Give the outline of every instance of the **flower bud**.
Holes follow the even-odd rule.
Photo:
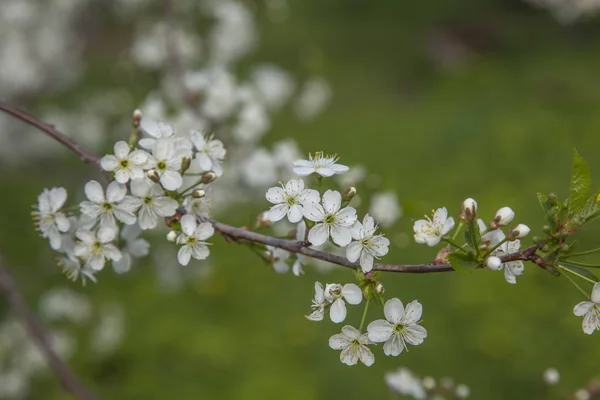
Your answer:
[[[497,211],[495,215],[494,222],[499,226],[505,226],[511,223],[515,216],[515,214],[513,210],[509,207],[502,207]]]
[[[143,115],[142,111],[138,109],[136,109],[135,111],[134,109],[132,120],[133,127],[138,128]]]
[[[166,237],[169,242],[175,242],[177,238],[177,232],[173,231],[170,231],[167,235]]]
[[[191,196],[194,198],[201,198],[205,197],[206,193],[206,191],[202,189],[197,189],[199,188],[195,189],[191,192]]]
[[[269,227],[272,223],[272,222],[268,217],[268,211],[264,211],[257,216],[256,221],[257,227],[262,228]]]
[[[530,233],[530,229],[527,225],[521,224],[519,224],[510,232],[509,237],[514,239],[518,239],[523,238],[529,234]]]
[[[160,180],[160,176],[158,172],[156,170],[152,169],[151,171],[150,169],[147,173],[148,178],[152,180],[153,182],[158,183]]]
[[[181,171],[182,174],[189,169],[189,168],[191,164],[191,158],[186,156],[182,158]]]
[[[472,221],[475,219],[477,210],[477,203],[474,199],[470,198],[468,198],[463,202],[462,207],[462,209],[460,217],[463,221],[468,222]]]
[[[430,376],[427,376],[422,379],[422,384],[424,388],[428,391],[432,391],[436,387],[436,383],[434,378]]]
[[[206,171],[202,176],[201,181],[203,184],[207,184],[215,180],[216,178],[216,174],[212,171]]]
[[[383,294],[385,291],[385,289],[383,285],[380,281],[378,281],[375,286],[375,293],[378,294]]]
[[[500,270],[502,266],[502,262],[500,258],[495,256],[491,256],[486,259],[485,266],[489,269],[495,271],[496,271]]]
[[[549,385],[555,385],[559,382],[560,378],[560,375],[558,371],[554,368],[549,368],[544,371],[543,376],[544,381]]]
[[[470,391],[469,387],[463,384],[460,384],[456,386],[455,391],[456,397],[459,399],[466,399],[470,396]]]
[[[343,192],[342,199],[344,201],[349,201],[353,199],[356,195],[357,193],[357,189],[354,187],[349,187]]]

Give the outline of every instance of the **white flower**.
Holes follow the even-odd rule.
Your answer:
[[[304,254],[296,253],[296,259],[292,267],[293,274],[296,276],[301,276],[304,272],[302,268],[303,265],[306,264],[307,258]],[[303,219],[296,227],[296,240],[303,242],[306,240],[306,224]]]
[[[117,229],[115,218],[124,223],[130,225],[136,222],[136,218],[131,209],[126,202],[122,202],[126,197],[127,187],[119,182],[113,181],[107,186],[106,193],[106,197],[101,185],[96,181],[90,181],[85,186],[84,190],[89,201],[84,201],[80,203],[81,212],[96,220],[100,219],[100,227],[108,227],[114,230]]]
[[[193,143],[198,151],[195,156],[195,158],[200,168],[204,171],[213,171],[219,178],[223,173],[221,163],[224,159],[226,154],[226,150],[220,140],[215,139],[211,136],[207,138],[202,133],[195,131],[191,131],[191,139]]]
[[[62,267],[62,272],[70,281],[75,281],[79,278],[81,278],[82,283],[85,287],[86,282],[86,278],[95,283],[98,282],[97,281],[94,275],[97,271],[93,269],[87,264],[82,265],[82,263],[72,251],[65,256],[58,259],[58,266]]]
[[[125,141],[119,141],[114,146],[114,155],[107,155],[102,158],[100,162],[101,167],[106,171],[114,172],[116,181],[123,184],[127,183],[130,180],[140,179],[144,177],[143,165],[147,162],[149,154],[141,150],[130,151],[130,147]]]
[[[269,189],[266,194],[266,199],[274,205],[268,212],[268,218],[272,221],[278,221],[282,219],[287,215],[288,219],[291,223],[298,223],[303,218],[303,205],[309,203],[318,203],[320,200],[320,195],[316,190],[310,189],[305,189],[304,181],[300,179],[290,179],[285,186],[279,187],[273,187]]]
[[[421,344],[427,336],[427,330],[419,325],[422,314],[422,305],[416,300],[409,303],[405,310],[401,301],[395,297],[385,302],[384,309],[386,320],[381,319],[371,322],[367,327],[369,339],[375,342],[385,342],[383,348],[386,355],[398,356],[406,346],[406,344],[417,345]]]
[[[504,268],[505,278],[507,282],[512,284],[516,284],[516,277],[522,274],[524,270],[524,265],[523,261],[518,260],[504,263],[500,269]],[[513,253],[519,251],[520,245],[520,240],[511,241],[505,242],[492,252],[492,255],[497,257]]]
[[[502,207],[496,212],[494,220],[499,226],[505,226],[511,223],[515,216],[515,214],[513,210],[509,207]]]
[[[291,254],[287,251],[282,249],[266,245],[267,253],[271,260],[274,271],[281,274],[289,272],[289,266],[287,260]]]
[[[119,274],[127,272],[130,270],[132,262],[132,258],[140,258],[148,255],[150,245],[148,241],[139,237],[142,230],[138,224],[126,226],[121,230],[120,235],[125,244],[121,249],[122,258],[117,261],[113,261],[112,265],[115,272]]]
[[[480,228],[480,233],[485,232],[481,238],[481,244],[490,249],[495,247],[507,238],[504,233],[501,229],[496,229],[486,232],[481,230],[481,225]]]
[[[189,152],[184,148],[177,148],[175,140],[168,138],[162,138],[156,140],[153,150],[153,157],[149,158],[146,164],[146,169],[155,169],[160,177],[160,182],[166,190],[175,190],[182,186],[183,182],[180,172],[182,165],[182,158],[188,156]]]
[[[130,187],[132,193],[135,197],[128,196],[125,202],[130,210],[138,212],[138,222],[140,227],[145,230],[155,228],[159,218],[169,217],[174,215],[178,206],[178,202],[167,196],[161,186],[148,179],[139,179],[131,182]]]
[[[560,378],[560,374],[559,371],[554,368],[549,368],[544,371],[543,376],[544,381],[549,385],[555,385],[559,382]]]
[[[366,366],[371,366],[374,362],[374,356],[367,345],[371,343],[367,335],[368,334],[362,334],[354,327],[347,325],[341,328],[342,333],[333,335],[329,340],[329,347],[335,350],[341,350],[340,359],[341,362],[349,366],[356,365],[359,360]]]
[[[309,160],[300,160],[294,161],[295,168],[292,169],[295,173],[301,176],[306,176],[315,173],[324,177],[329,177],[334,175],[343,173],[349,170],[349,167],[336,163],[339,157],[326,155],[322,152],[317,152],[314,156],[309,153]]]
[[[417,243],[425,243],[431,247],[436,246],[440,241],[442,237],[452,230],[455,224],[453,217],[448,217],[447,209],[443,207],[438,209],[437,209],[433,215],[433,220],[426,216],[425,217],[426,219],[417,220],[414,224],[413,229],[415,233],[414,236]]]
[[[390,241],[381,234],[373,236],[377,228],[373,218],[367,214],[364,218],[362,224],[358,221],[352,226],[352,236],[356,241],[352,242],[346,249],[346,256],[349,261],[354,262],[360,259],[360,265],[364,273],[370,272],[373,266],[374,258],[379,258],[385,256],[388,252]]]
[[[153,137],[151,138],[143,138],[139,141],[139,145],[147,149],[152,150],[156,143],[156,139],[173,137],[175,134],[175,132],[171,126],[162,122],[154,121],[146,118],[142,118],[140,122],[139,128],[145,133]]]
[[[120,260],[122,256],[118,248],[110,243],[116,236],[116,231],[108,227],[100,227],[96,233],[82,229],[77,230],[76,236],[79,240],[74,249],[75,256],[80,257],[84,260],[87,266],[94,270],[98,271],[102,269],[107,261],[111,260],[116,261]]]
[[[330,312],[330,318],[333,323],[342,323],[346,319],[347,312],[344,300],[348,302],[349,304],[354,305],[360,304],[362,300],[362,293],[359,287],[354,284],[347,284],[342,286],[341,284],[327,284],[324,293],[324,297],[327,302],[331,303]]]
[[[518,224],[511,232],[511,236],[518,239],[523,238],[529,234],[530,232],[530,228],[526,225],[522,224]]]
[[[460,384],[456,386],[455,393],[457,398],[460,399],[465,399],[469,397],[470,395],[470,391],[469,387],[463,384]]]
[[[591,335],[596,330],[600,329],[600,283],[596,283],[593,288],[590,299],[590,301],[581,302],[574,307],[574,314],[577,316],[584,316],[582,324],[584,333]]]
[[[414,376],[410,370],[406,368],[399,368],[398,370],[391,372],[387,372],[385,375],[385,379],[386,383],[391,390],[396,393],[405,396],[409,396],[419,400],[428,398],[427,397],[424,386],[418,378]]]
[[[373,194],[370,199],[369,214],[373,216],[383,227],[390,227],[402,216],[403,212],[402,208],[399,203],[397,195],[392,191],[384,191]]]
[[[207,196],[200,198],[196,198],[189,196],[184,199],[183,205],[186,211],[200,219],[208,218],[209,214],[210,203],[209,196]]]
[[[346,246],[351,242],[352,238],[351,226],[356,222],[357,218],[355,209],[351,207],[346,207],[340,210],[342,199],[341,195],[338,191],[327,190],[324,194],[322,200],[322,205],[315,203],[308,203],[304,205],[303,210],[304,216],[308,219],[318,223],[309,230],[308,239],[311,244],[318,246],[326,242],[330,236],[334,242],[340,246]]]
[[[214,234],[214,227],[209,223],[205,222],[198,225],[196,221],[196,217],[192,215],[186,214],[180,220],[182,232],[177,239],[177,244],[183,245],[180,249],[177,256],[180,264],[186,266],[192,257],[198,260],[202,260],[207,258],[209,254],[209,250],[205,241]]]
[[[315,321],[322,321],[324,315],[325,309],[329,304],[325,299],[323,285],[319,282],[315,282],[315,295],[312,301],[311,310],[312,310],[311,314],[305,316],[308,320]]]
[[[56,187],[49,190],[45,188],[38,197],[37,212],[34,212],[34,219],[38,220],[37,224],[42,236],[49,239],[50,245],[52,249],[57,250],[61,247],[61,232],[67,232],[70,227],[70,222],[63,212],[59,211],[64,204],[67,198],[67,193],[65,189],[61,187]]]

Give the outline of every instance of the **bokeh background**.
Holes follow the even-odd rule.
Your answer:
[[[83,183],[99,174],[37,132],[3,118],[0,169],[0,248],[24,294],[43,320],[60,332],[69,363],[102,399],[261,399],[390,398],[383,373],[404,365],[419,375],[450,377],[471,387],[472,399],[554,398],[571,393],[598,374],[599,338],[585,335],[571,308],[583,298],[567,281],[528,265],[517,285],[508,285],[501,274],[482,270],[470,274],[384,275],[386,294],[408,302],[417,298],[424,306],[423,324],[430,333],[424,344],[393,358],[375,348],[376,362],[372,367],[342,365],[326,342],[340,328],[329,321],[317,323],[306,321],[315,282],[351,282],[354,276],[346,270],[305,267],[305,276],[277,275],[249,250],[215,237],[211,260],[178,267],[173,247],[159,247],[122,276],[107,268],[98,275],[98,285],[67,281],[54,264],[55,255],[33,229],[29,212],[42,188],[63,185],[69,190],[71,200],[81,200]],[[535,192],[567,194],[572,152],[576,147],[598,175],[600,136],[600,24],[593,14],[595,2],[549,2],[549,8],[517,0],[414,2],[350,0],[254,1],[240,2],[250,12],[258,33],[254,50],[230,68],[235,75],[243,78],[255,63],[271,62],[284,68],[298,82],[318,76],[332,93],[327,105],[315,118],[298,118],[298,109],[289,104],[270,116],[271,125],[260,140],[265,147],[292,137],[303,153],[320,150],[341,155],[343,163],[369,170],[358,188],[363,198],[359,213],[367,212],[369,195],[382,190],[395,192],[404,211],[401,219],[384,230],[393,243],[385,262],[428,262],[436,252],[412,241],[412,223],[433,208],[447,206],[456,217],[462,200],[471,196],[479,201],[481,217],[488,221],[499,207],[509,205],[517,212],[517,220],[539,232],[543,220]],[[12,10],[7,0],[0,13],[14,24],[1,25],[0,90],[2,100],[34,112],[105,154],[116,137],[127,138],[132,109],[147,105],[149,92],[169,92],[163,69],[167,62],[148,69],[129,51],[145,27],[166,19],[201,37],[213,21],[196,1],[168,6],[161,1],[23,1],[35,10]],[[33,351],[14,339],[20,337],[6,303],[1,301],[0,368],[5,397],[50,400],[67,399],[53,375],[42,368]],[[244,226],[268,206],[255,191],[216,216],[225,222]],[[580,236],[582,250],[598,245],[599,229],[587,226]],[[561,372],[561,384],[550,389],[542,382],[542,371],[553,366]],[[34,43],[47,53],[40,62],[26,54]],[[358,326],[362,307],[351,307],[348,322]],[[203,64],[192,57],[179,69]],[[368,319],[380,318],[381,310],[373,306]],[[165,242],[160,234],[148,237],[153,244]],[[34,24],[45,29],[30,37]]]

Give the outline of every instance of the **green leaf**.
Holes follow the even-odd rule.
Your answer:
[[[470,255],[460,252],[449,253],[449,261],[453,268],[455,270],[459,272],[468,272],[474,270],[478,265],[476,261],[472,259]]]
[[[590,196],[591,184],[591,176],[589,167],[580,155],[574,150],[570,189],[569,194],[568,208],[569,214],[575,213],[581,210],[585,206],[586,202]]]
[[[542,193],[539,193],[538,191],[537,196],[538,200],[543,211],[546,213],[550,210],[551,206],[548,203],[548,197]]]
[[[587,269],[582,267],[563,262],[561,262],[560,265],[565,268],[570,270],[576,273],[592,280],[599,283],[600,279],[598,277]]]
[[[476,220],[474,220],[465,225],[465,240],[468,245],[477,251],[479,244],[481,235],[480,233],[479,226]]]
[[[583,207],[579,211],[572,215],[568,223],[567,228],[573,230],[577,229],[582,226],[586,223],[594,220],[600,217],[600,203],[597,201],[600,197],[598,194],[594,194],[587,199]]]

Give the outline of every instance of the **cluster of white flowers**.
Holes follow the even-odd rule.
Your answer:
[[[415,375],[412,371],[405,367],[401,367],[394,371],[387,372],[384,377],[387,385],[391,392],[398,395],[403,396],[417,400],[424,400],[429,399],[433,400],[444,399],[467,399],[470,395],[470,391],[469,387],[463,384],[457,384],[456,386],[451,378],[442,378],[439,384],[436,383],[435,379],[429,376],[421,378]]]
[[[520,251],[520,239],[530,234],[530,229],[527,225],[519,224],[508,230],[507,234],[501,229],[511,224],[515,216],[514,211],[509,207],[502,207],[497,211],[493,220],[487,226],[482,219],[476,219],[478,204],[474,199],[469,198],[463,202],[461,216],[461,224],[472,222],[476,225],[476,240],[479,245],[478,251],[483,251],[487,256],[483,264],[491,270],[497,271],[504,268],[505,278],[508,283],[515,284],[517,276],[521,275],[524,270],[524,263],[520,260],[502,262],[502,257]],[[434,211],[432,218],[426,216],[425,219],[415,221],[413,228],[415,241],[432,247],[437,245],[443,240],[452,243],[454,238],[447,236],[455,227],[455,221],[453,217],[449,217],[447,209],[443,207]]]
[[[139,126],[140,132],[151,136],[138,141],[145,150],[121,141],[114,145],[114,154],[105,155],[100,162],[101,167],[115,179],[108,184],[105,190],[98,181],[90,181],[85,186],[86,200],[81,202],[78,208],[63,208],[68,194],[64,188],[45,189],[39,197],[37,208],[33,215],[42,236],[48,239],[52,248],[63,254],[60,263],[70,278],[94,279],[94,274],[103,269],[107,262],[112,262],[113,268],[119,273],[130,270],[132,257],[142,257],[148,254],[149,243],[137,237],[141,231],[156,228],[162,219],[173,229],[166,237],[180,246],[177,257],[180,265],[187,265],[191,258],[202,260],[208,257],[209,253],[206,240],[213,236],[214,230],[211,224],[201,220],[207,217],[207,208],[194,206],[195,201],[204,197],[211,182],[222,174],[221,164],[226,154],[223,144],[212,136],[207,136],[196,131],[191,132],[189,138],[176,132],[168,125],[143,118]],[[187,175],[195,181],[185,188],[183,179]]]

